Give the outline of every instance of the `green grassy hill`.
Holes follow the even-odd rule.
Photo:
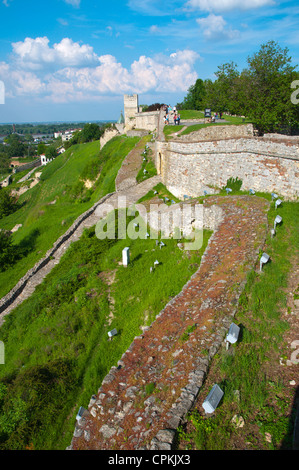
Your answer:
[[[0,228],[10,230],[17,224],[22,224],[22,228],[13,234],[13,241],[18,252],[18,260],[9,268],[0,274],[0,297],[4,296],[18,281],[49,250],[53,244],[71,225],[79,215],[87,210],[98,200],[106,194],[115,190],[115,178],[123,160],[140,139],[120,136],[109,141],[101,151],[99,141],[73,146],[42,169],[41,181],[34,187],[19,197],[19,209],[12,214],[0,220]],[[86,187],[84,181],[92,182],[92,187]]]
[[[198,267],[210,234],[205,231],[202,249],[188,252],[179,249],[175,239],[166,240],[162,251],[153,239],[110,239],[98,240],[93,228],[84,232],[80,240],[71,244],[59,263],[36,289],[34,293],[9,315],[0,330],[0,339],[5,345],[5,366],[0,369],[0,450],[30,449],[43,450],[65,449],[70,444],[75,424],[75,417],[80,406],[87,408],[91,396],[96,393],[104,377],[131,344],[135,336],[139,335],[141,325],[149,325],[169,300],[179,292]],[[130,246],[131,260],[129,267],[122,267],[121,260],[122,248]],[[119,334],[110,343],[107,332],[115,327]],[[158,255],[160,264],[154,273],[149,271]],[[126,220],[132,223],[135,219],[131,217]]]

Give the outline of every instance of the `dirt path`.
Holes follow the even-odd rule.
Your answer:
[[[130,188],[128,187],[136,186],[136,177],[142,165],[143,156],[142,153],[145,148],[146,143],[148,139],[143,137],[127,156],[123,162],[115,181],[116,191],[120,191]]]

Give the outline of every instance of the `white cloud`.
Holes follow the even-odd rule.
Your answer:
[[[161,29],[156,25],[152,25],[149,30],[151,34],[152,33],[154,34],[156,33],[160,33],[161,31]]]
[[[240,34],[238,30],[234,30],[230,27],[227,27],[227,23],[222,16],[217,16],[212,13],[208,17],[204,18],[200,18],[196,20],[203,32],[205,38],[210,40],[214,40],[216,41],[224,38],[231,40],[237,38]]]
[[[74,7],[79,8],[81,1],[82,0],[64,0],[65,2],[66,3],[72,5]]]
[[[166,92],[185,91],[196,81],[197,75],[193,68],[194,63],[199,57],[194,51],[180,51],[167,57],[166,56],[154,58],[143,56],[133,62],[130,68],[124,68],[121,63],[117,61],[115,57],[110,55],[104,55],[99,57],[100,65],[94,68],[88,67],[78,69],[72,68],[68,68],[59,71],[49,79],[49,91],[59,99],[64,100],[66,95],[65,90],[66,83],[69,83],[69,91],[75,94],[79,92],[88,94],[115,94],[120,95],[124,93],[145,93],[151,91],[162,91]]]
[[[190,8],[194,10],[198,10],[212,12],[224,12],[234,10],[246,10],[264,7],[264,6],[268,6],[275,5],[274,0],[213,0],[188,0],[185,6]]]
[[[88,99],[96,99],[106,95],[114,95],[119,96],[124,93],[171,92],[184,92],[197,80],[197,75],[194,69],[195,62],[199,59],[199,55],[191,50],[176,51],[168,56],[161,54],[154,57],[141,56],[126,67],[113,56],[109,54],[98,56],[90,46],[76,43],[66,37],[51,48],[48,37],[41,38],[27,38],[23,41],[13,44],[13,62],[8,64],[4,62],[0,64],[0,78],[6,83],[9,90],[10,96],[31,95],[57,102],[67,102]]]
[[[46,65],[50,65],[75,66],[96,62],[97,57],[90,45],[81,45],[68,38],[62,39],[60,43],[56,43],[53,47],[49,47],[49,39],[46,37],[40,37],[33,39],[28,37],[23,41],[17,42],[12,44],[15,57],[21,66],[36,70],[42,68]]]
[[[64,26],[68,26],[68,21],[63,18],[58,18],[57,20],[60,24]]]

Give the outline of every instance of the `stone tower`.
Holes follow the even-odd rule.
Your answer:
[[[124,95],[124,112],[125,126],[127,127],[131,127],[130,122],[131,120],[131,122],[135,120],[135,115],[139,110],[138,97],[137,93],[132,95]]]

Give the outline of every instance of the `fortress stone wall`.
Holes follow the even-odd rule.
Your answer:
[[[296,200],[299,195],[299,139],[287,140],[255,137],[251,137],[231,138],[215,140],[183,140],[179,138],[167,142],[162,139],[156,142],[156,165],[157,171],[166,187],[178,198],[182,198],[186,195],[196,197],[204,195],[204,190],[211,194],[224,187],[230,177],[242,179],[242,190],[252,190],[270,193],[274,192],[290,200]],[[231,126],[226,126],[228,133]]]
[[[114,137],[120,134],[119,129],[109,128],[107,129],[106,129],[103,135],[100,139],[100,148],[102,149],[106,143]]]
[[[37,167],[41,166],[41,158],[38,158],[33,161],[19,166],[14,167],[13,172],[14,173],[16,173],[27,170]]]

